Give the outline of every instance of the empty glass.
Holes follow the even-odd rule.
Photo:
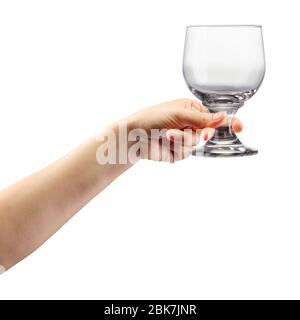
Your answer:
[[[265,70],[265,62],[262,31],[262,27],[257,25],[203,25],[201,26],[188,26],[186,30],[186,34],[183,64],[183,72],[186,83],[193,94],[212,112],[226,111],[231,118],[239,108],[243,106],[245,101],[252,97],[256,92],[263,81]],[[192,154],[203,156],[234,156],[251,155],[257,153],[257,149],[248,147],[241,143],[229,125],[216,129],[214,136],[201,148],[195,148]]]

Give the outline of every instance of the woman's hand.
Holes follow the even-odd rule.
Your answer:
[[[174,162],[185,158],[191,154],[192,148],[200,142],[200,137],[204,140],[208,140],[214,135],[214,128],[224,125],[227,126],[230,124],[234,132],[240,132],[242,129],[242,124],[238,119],[234,118],[230,121],[225,112],[215,113],[210,113],[206,107],[199,102],[188,99],[179,99],[143,109],[127,118],[130,129],[138,128],[146,130],[149,138],[140,142],[148,144],[147,149],[147,154],[140,153],[142,158],[160,161],[165,161]],[[151,138],[151,129],[166,129],[160,139],[155,139]],[[167,139],[170,143],[164,143]]]

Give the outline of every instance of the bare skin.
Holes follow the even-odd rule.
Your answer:
[[[59,160],[44,169],[29,176],[0,192],[0,267],[2,271],[7,270],[38,248],[84,206],[116,178],[133,165],[129,164],[110,164],[100,165],[96,160],[96,153],[100,142],[92,138]],[[212,114],[198,102],[187,99],[180,99],[144,109],[126,118],[129,130],[135,128],[142,128],[148,132],[153,128],[162,129],[168,129],[165,137],[171,141],[177,136],[186,135],[181,129],[192,128],[192,143],[183,146],[188,150],[199,142],[199,136],[195,134],[197,129],[203,129],[200,134],[204,140],[208,140],[213,134],[214,128],[229,124],[225,114]],[[186,151],[179,155],[170,150],[168,161],[173,162],[187,157],[190,153]],[[140,157],[152,160],[165,161],[161,157],[162,152],[155,155],[150,153]],[[242,131],[242,124],[237,118],[231,122],[234,132]],[[118,123],[110,125],[109,129],[118,133]],[[144,143],[151,143],[150,140]]]

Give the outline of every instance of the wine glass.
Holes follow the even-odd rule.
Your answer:
[[[231,120],[238,109],[243,106],[245,101],[252,97],[256,92],[260,86],[263,80],[265,72],[265,62],[262,32],[262,27],[258,25],[199,25],[195,26],[187,26],[186,33],[183,63],[183,72],[186,83],[193,94],[213,113],[221,111],[225,111]],[[214,157],[223,156],[239,156],[256,154],[258,150],[244,145],[240,141],[232,130],[230,126],[222,126],[215,130],[214,136],[201,148],[197,147],[192,151],[194,155]]]

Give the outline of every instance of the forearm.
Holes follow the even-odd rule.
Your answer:
[[[63,158],[46,168],[20,181],[14,185],[0,192],[0,264],[7,269],[25,257],[41,245],[87,203],[117,177],[131,166],[128,164],[99,164],[95,156],[101,142],[94,138],[81,145]],[[110,128],[118,135],[118,128],[116,124]]]

